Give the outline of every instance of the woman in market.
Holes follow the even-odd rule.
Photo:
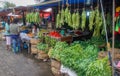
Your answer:
[[[5,20],[5,34],[6,42],[6,46],[7,50],[10,50],[11,41],[10,32],[10,27],[9,20]]]
[[[12,40],[12,50],[14,53],[18,53],[16,52],[20,51],[20,45],[19,32],[19,27],[17,23],[18,23],[18,20],[16,19],[14,19],[11,24],[10,27],[11,40],[12,38],[11,42]]]

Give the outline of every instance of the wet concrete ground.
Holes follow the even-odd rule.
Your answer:
[[[4,41],[0,41],[0,76],[53,76],[52,72],[51,72],[49,63],[48,62],[38,61],[34,60],[36,59],[31,58],[31,56],[26,55],[22,53],[18,54],[14,54],[12,51],[7,51],[5,48],[5,43]]]

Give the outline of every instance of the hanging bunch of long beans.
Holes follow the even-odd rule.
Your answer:
[[[81,25],[81,29],[84,31],[86,24],[86,15],[85,8],[83,8],[82,15],[81,19],[82,19]]]

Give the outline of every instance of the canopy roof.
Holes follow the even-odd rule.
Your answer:
[[[49,1],[51,0],[47,0],[44,2],[39,4],[33,5],[33,7],[38,9],[42,9],[50,7],[54,7],[59,5],[59,3],[61,4],[64,3],[65,5],[67,0],[53,0]],[[85,3],[89,3],[89,1],[92,2],[97,2],[97,0],[68,0],[68,3],[71,4]]]

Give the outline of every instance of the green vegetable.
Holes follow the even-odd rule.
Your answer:
[[[65,12],[62,8],[61,13],[61,20],[60,21],[61,25],[64,25],[65,13]]]
[[[89,20],[89,30],[92,30],[93,28],[95,15],[95,11],[93,9],[90,13]]]
[[[56,19],[56,27],[59,28],[62,26],[60,20],[60,13],[58,13]]]
[[[69,14],[68,16],[69,12],[68,6],[65,10],[65,21],[67,24],[69,19],[68,18]]]
[[[68,24],[71,28],[72,26],[72,15],[69,10],[68,17]]]
[[[37,44],[37,49],[42,51],[46,51],[44,52],[48,53],[48,44],[40,43]]]
[[[69,45],[64,42],[57,42],[55,46],[51,51],[50,53],[49,53],[51,57],[61,61],[61,62],[64,66],[68,67],[76,72],[78,76],[85,76],[87,71],[87,68],[89,64],[97,59],[97,56],[98,50],[95,46],[91,45],[86,46],[86,48],[82,48],[84,47],[77,42],[72,44],[68,46]]]
[[[76,18],[76,28],[74,29],[78,29],[80,26],[80,18],[79,11],[77,11],[76,16],[77,20]]]
[[[72,16],[72,27],[75,28],[76,24],[76,13],[73,13]]]
[[[84,29],[86,25],[86,13],[84,7],[82,13],[82,19],[81,28],[84,32]]]
[[[45,43],[49,45],[49,47],[54,47],[57,41],[57,40],[48,36],[45,36]]]
[[[87,69],[86,76],[112,76],[111,73],[111,68],[108,63],[108,58],[106,56],[106,58],[99,60],[97,60],[89,64]]]
[[[98,37],[101,35],[101,31],[100,33],[102,27],[103,21],[102,15],[100,13],[98,8],[96,8],[95,13],[96,11],[95,20],[95,27],[93,35],[93,37],[97,36],[95,37],[99,36]]]
[[[31,12],[33,13],[28,13],[26,16],[26,21],[30,23],[32,22],[39,23],[41,21],[40,16],[38,12],[35,13]]]

